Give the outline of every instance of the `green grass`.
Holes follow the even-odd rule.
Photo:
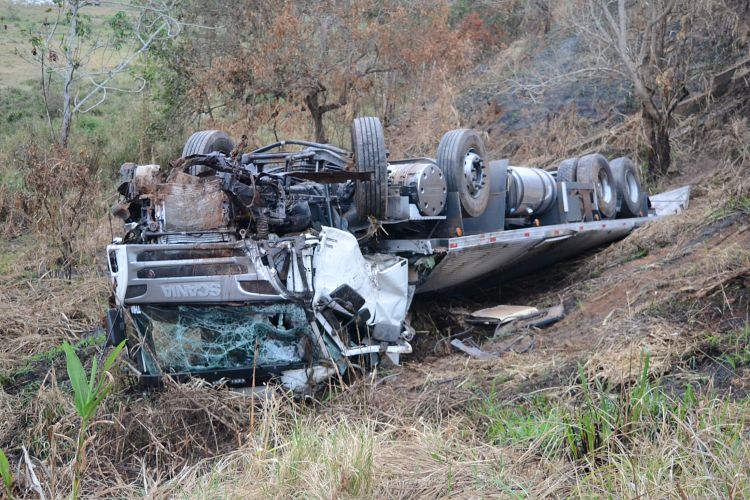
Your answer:
[[[0,88],[5,88],[23,85],[29,82],[36,82],[40,76],[39,68],[28,60],[31,56],[31,45],[25,32],[30,31],[35,32],[43,28],[42,24],[46,19],[50,22],[54,21],[56,13],[51,9],[52,5],[38,5],[23,3],[14,3],[9,0],[0,0],[0,17],[4,18],[0,23]],[[100,33],[110,17],[120,10],[111,5],[90,6],[83,10],[92,17],[92,34]],[[65,30],[59,30],[61,38]],[[21,57],[23,53],[27,54],[27,58]]]
[[[480,412],[483,417],[489,420],[487,435],[493,444],[503,445],[522,444],[539,446],[545,455],[554,456],[558,454],[563,445],[563,435],[559,432],[564,424],[565,410],[559,406],[543,398],[535,398],[517,405],[510,406],[502,404],[498,405],[491,395],[488,404],[484,405]]]
[[[580,389],[575,400],[566,404],[544,398],[533,398],[521,404],[508,405],[499,400],[492,392],[476,411],[481,418],[487,422],[487,438],[495,444],[517,444],[532,445],[538,448],[542,454],[550,458],[565,456],[575,460],[593,456],[617,446],[627,446],[633,432],[649,435],[652,422],[672,418],[674,426],[684,417],[685,409],[696,402],[692,389],[686,391],[682,399],[671,399],[661,388],[652,385],[648,378],[649,356],[644,353],[639,381],[631,387],[614,393],[598,380],[591,381],[583,369],[579,369]]]
[[[623,263],[644,258],[648,256],[650,252],[649,248],[644,247],[636,246],[632,253],[627,256],[623,262]]]
[[[50,133],[39,81],[39,69],[18,55],[18,51],[31,50],[31,46],[22,30],[40,30],[45,17],[52,22],[56,13],[43,5],[14,4],[7,0],[0,0],[0,16],[6,19],[0,22],[0,189],[18,190],[19,185],[17,174],[19,153],[30,144],[46,146],[50,143]],[[104,171],[111,176],[115,175],[120,164],[126,161],[167,163],[178,155],[184,140],[180,127],[164,121],[159,111],[164,107],[156,102],[159,91],[148,88],[141,94],[108,93],[106,101],[88,113],[77,115],[74,120],[71,141],[71,150],[94,150],[105,166]],[[91,32],[94,37],[104,32],[106,23],[119,9],[112,5],[88,6],[83,12],[91,18]],[[50,91],[50,113],[55,131],[59,130],[61,118],[61,82],[53,79]],[[123,74],[119,79],[119,85],[126,88],[135,82],[130,74]]]
[[[595,381],[590,381],[581,369],[579,376],[581,384],[572,400],[565,401],[533,398],[520,404],[507,404],[492,394],[478,406],[477,415],[487,423],[486,437],[492,445],[520,447],[552,461],[567,460],[576,478],[573,497],[630,497],[649,496],[658,491],[658,496],[700,497],[713,496],[746,497],[750,492],[750,481],[745,473],[750,459],[747,423],[750,418],[750,400],[715,399],[710,393],[697,393],[690,384],[679,394],[668,394],[663,387],[648,381],[649,357],[643,357],[641,377],[633,386],[616,392]],[[727,355],[747,361],[747,330],[741,334],[741,349]]]
[[[715,223],[732,216],[736,214],[750,215],[750,196],[737,196],[728,199],[719,207],[711,211],[706,218],[706,222],[709,224]]]
[[[706,350],[709,356],[715,356],[715,359],[731,368],[733,371],[750,365],[750,324],[746,324],[743,328],[731,331],[721,334],[712,334],[707,337],[707,341]]]

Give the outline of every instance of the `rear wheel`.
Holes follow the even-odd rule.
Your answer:
[[[577,182],[590,183],[594,185],[594,191],[600,215],[605,219],[611,219],[615,217],[617,210],[617,196],[611,169],[606,159],[601,154],[591,154],[581,157],[578,161],[576,172],[576,178]]]
[[[234,147],[232,139],[224,132],[216,130],[205,130],[193,133],[185,143],[182,153],[182,157],[198,154],[208,154],[214,152],[221,152],[228,156]]]
[[[483,142],[477,133],[469,129],[457,129],[447,132],[442,138],[437,149],[437,162],[445,177],[448,190],[458,192],[461,205],[465,215],[476,217],[482,214],[488,205],[490,192],[489,174],[484,164],[486,154]]]
[[[642,210],[645,193],[642,188],[637,168],[629,158],[625,157],[614,159],[610,164],[619,202],[619,213],[626,217],[637,217],[642,216]]]
[[[378,219],[384,219],[386,215],[388,184],[387,157],[384,138],[384,132],[380,120],[376,117],[364,117],[354,119],[351,129],[352,145],[355,166],[358,172],[373,172],[372,181],[357,181],[355,197],[357,212],[361,218],[372,216]]]
[[[557,182],[575,182],[576,178],[576,170],[578,158],[570,158],[562,161],[558,167],[557,174]]]

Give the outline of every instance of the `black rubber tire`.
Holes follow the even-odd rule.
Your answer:
[[[217,151],[229,155],[234,147],[234,143],[230,137],[224,132],[216,130],[204,130],[192,134],[188,139],[185,144],[181,155],[184,157],[196,154],[208,154]]]
[[[576,171],[578,159],[576,156],[576,158],[572,158],[562,161],[558,167],[557,174],[557,182],[576,182]]]
[[[638,170],[632,161],[626,157],[621,157],[610,162],[610,166],[617,191],[618,203],[618,212],[621,216],[628,217],[639,217],[643,215],[642,210],[644,202],[645,193],[642,186]]]
[[[468,129],[456,129],[445,133],[439,144],[437,152],[437,164],[444,173],[448,190],[459,194],[460,203],[465,215],[473,217],[480,216],[485,210],[489,202],[490,194],[489,169],[484,166],[486,159],[485,147],[480,137],[475,131]],[[472,194],[469,187],[469,181],[464,173],[464,161],[467,155],[472,151],[479,156],[482,161],[482,182],[476,193]]]
[[[617,212],[617,195],[612,172],[608,162],[601,154],[591,154],[579,158],[576,170],[576,182],[589,183],[594,184],[596,197],[600,215],[604,219],[611,219],[615,217]]]
[[[358,172],[373,172],[373,181],[356,181],[355,200],[358,215],[362,218],[372,216],[380,220],[386,217],[388,189],[387,152],[385,147],[384,132],[380,120],[376,117],[362,117],[354,119],[351,128],[352,148],[354,156],[354,163]]]

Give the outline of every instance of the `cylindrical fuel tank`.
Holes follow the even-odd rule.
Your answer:
[[[541,215],[553,207],[556,201],[557,191],[555,180],[550,173],[542,169],[527,167],[514,167],[508,167],[508,178],[506,212],[508,216],[520,216]]]
[[[426,163],[399,163],[388,165],[390,184],[400,186],[402,196],[409,196],[410,202],[418,207],[420,213],[425,216],[436,216],[444,211],[447,197],[447,185],[442,171],[436,164]]]

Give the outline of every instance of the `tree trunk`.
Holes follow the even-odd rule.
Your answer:
[[[670,133],[668,119],[660,116],[654,117],[644,111],[643,115],[646,135],[649,142],[648,162],[649,168],[649,176],[653,179],[666,175],[670,166],[671,160],[671,156]]]
[[[66,42],[66,62],[67,64],[65,72],[63,94],[63,113],[62,122],[60,130],[60,144],[63,148],[67,148],[70,129],[73,117],[73,110],[71,100],[72,85],[77,64],[75,57],[75,52],[77,40],[77,16],[79,9],[79,1],[71,1],[70,22],[68,36]]]
[[[65,75],[66,82],[63,93],[63,111],[62,122],[60,130],[60,138],[59,140],[60,144],[63,148],[67,148],[71,124],[73,115],[71,105],[70,89],[68,84],[69,78],[72,80],[72,67],[69,67]]]
[[[327,141],[323,120],[323,116],[326,111],[320,106],[319,99],[319,92],[313,91],[306,96],[305,97],[305,102],[310,113],[313,123],[315,142],[325,144]]]

